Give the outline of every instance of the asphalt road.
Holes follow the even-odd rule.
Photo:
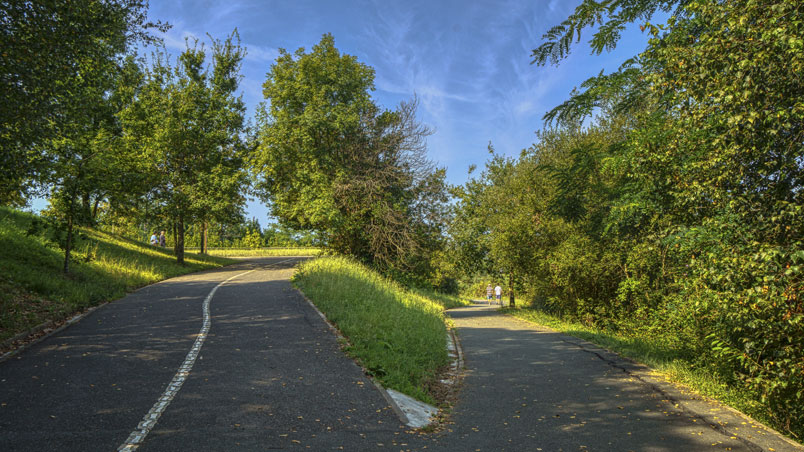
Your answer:
[[[451,311],[463,348],[467,368],[458,401],[443,431],[424,435],[404,427],[384,397],[354,362],[345,356],[329,327],[288,281],[297,258],[266,258],[173,279],[141,289],[93,312],[78,323],[46,339],[0,365],[0,451],[119,451],[136,437],[130,448],[142,451],[388,450],[453,451],[599,451],[762,450],[736,436],[712,428],[622,368],[622,363],[601,352],[584,348],[576,339],[536,328],[477,305]],[[209,303],[206,332],[203,305]],[[776,446],[776,450],[801,450]]]
[[[173,279],[142,289],[97,310],[73,326],[41,342],[0,365],[0,451],[112,451],[123,446],[161,397],[186,359],[203,325],[202,305],[209,292],[222,281],[253,269],[219,287],[210,303],[211,324],[208,335],[186,379],[137,450],[144,451],[214,451],[298,449],[303,450],[368,450],[384,445],[407,444],[406,436],[414,440],[419,436],[409,434],[381,394],[357,366],[341,352],[337,340],[315,310],[289,284],[290,269],[297,259],[264,259]]]

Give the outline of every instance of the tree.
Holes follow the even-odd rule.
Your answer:
[[[568,55],[573,44],[580,40],[582,31],[586,28],[597,26],[597,29],[589,43],[593,51],[597,54],[615,47],[626,25],[638,20],[649,21],[658,11],[667,12],[673,11],[676,16],[684,14],[684,6],[691,0],[611,0],[605,1],[583,0],[571,15],[560,24],[552,28],[542,36],[544,42],[537,48],[532,51],[533,63],[543,65],[547,63],[557,64]]]
[[[422,259],[437,241],[446,195],[443,170],[437,169],[426,157],[425,138],[431,131],[416,120],[416,100],[401,104],[396,111],[384,111],[375,105],[370,96],[375,72],[352,56],[339,54],[331,35],[325,35],[309,54],[303,48],[290,55],[283,49],[268,74],[264,87],[264,96],[271,101],[259,118],[259,146],[254,165],[260,179],[258,186],[264,199],[270,202],[273,214],[284,224],[294,229],[319,231],[331,248],[379,266],[404,272],[424,265]]]
[[[84,78],[94,75],[86,70],[93,67],[107,67],[121,55],[126,53],[131,42],[154,39],[147,33],[150,28],[166,29],[166,25],[149,23],[146,19],[147,2],[140,0],[83,0],[79,1],[57,0],[35,1],[12,0],[0,3],[0,47],[2,54],[0,61],[0,147],[4,156],[0,162],[0,204],[24,204],[26,198],[35,185],[47,177],[51,169],[48,140],[59,139],[71,129],[72,116],[83,103],[83,91],[75,89],[76,85],[91,83]]]
[[[121,82],[123,72],[114,61],[110,61],[103,65],[86,66],[81,68],[80,76],[73,87],[74,91],[81,94],[81,102],[74,105],[68,112],[69,120],[65,120],[62,125],[61,136],[42,143],[50,157],[47,178],[42,180],[52,186],[51,203],[51,213],[62,222],[66,230],[66,237],[63,245],[65,252],[63,271],[68,273],[75,225],[90,225],[93,221],[93,215],[89,205],[94,192],[97,201],[113,185],[112,178],[122,168],[114,166],[115,139],[121,134],[115,116],[119,104],[113,101],[115,85]]]
[[[167,218],[174,227],[177,262],[184,263],[184,235],[186,226],[193,221],[205,222],[211,219],[232,221],[235,217],[239,222],[245,200],[243,193],[247,181],[243,166],[245,147],[242,140],[244,107],[242,100],[235,96],[240,77],[239,70],[245,51],[240,45],[236,30],[224,42],[213,40],[212,74],[204,66],[206,51],[196,41],[181,54],[176,67],[172,67],[164,53],[155,54],[143,88],[139,93],[137,100],[122,115],[128,131],[127,140],[132,152],[139,154],[145,170],[149,197],[163,218]]]

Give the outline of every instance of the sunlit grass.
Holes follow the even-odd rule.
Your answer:
[[[154,247],[95,230],[81,229],[77,232],[83,237],[78,240],[68,274],[62,272],[64,252],[40,235],[26,233],[35,215],[0,207],[0,281],[0,342],[44,322],[62,320],[86,308],[124,296],[128,291],[168,278],[200,270],[217,267],[232,262],[225,258],[187,254],[184,266],[177,264],[171,250]]]
[[[208,254],[212,256],[227,257],[270,257],[293,256],[317,256],[322,253],[322,249],[315,247],[269,247],[265,248],[212,248],[208,249]],[[199,248],[191,248],[190,251],[198,252]]]
[[[293,278],[294,284],[304,292],[349,341],[346,351],[385,386],[430,403],[435,401],[426,389],[428,381],[434,378],[438,369],[448,364],[446,348],[446,321],[443,311],[443,304],[458,303],[455,299],[429,297],[423,292],[416,293],[405,289],[363,266],[345,258],[327,257],[301,263]]]

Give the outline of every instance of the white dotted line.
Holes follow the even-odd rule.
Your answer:
[[[257,270],[255,269],[231,277],[220,283],[208,294],[203,303],[203,322],[202,327],[191,349],[188,353],[183,363],[161,396],[127,439],[117,450],[119,452],[136,450],[156,424],[159,418],[181,388],[195,362],[211,326],[211,320],[209,312],[210,302],[218,288],[233,279]]]

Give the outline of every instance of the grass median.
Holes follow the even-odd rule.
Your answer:
[[[233,262],[224,258],[186,254],[185,265],[178,265],[171,250],[152,246],[91,229],[80,228],[68,275],[62,272],[64,253],[42,231],[32,232],[32,225],[37,220],[35,215],[0,206],[0,271],[0,343],[47,321],[59,322],[89,307],[124,296],[127,292],[149,284],[183,274],[221,266]]]
[[[457,298],[442,296],[407,290],[354,261],[340,257],[328,257],[302,263],[293,277],[294,284],[317,306],[348,340],[346,352],[355,359],[374,377],[385,386],[429,403],[437,403],[431,390],[439,373],[448,363],[446,344],[447,328],[443,308],[461,304]]]

